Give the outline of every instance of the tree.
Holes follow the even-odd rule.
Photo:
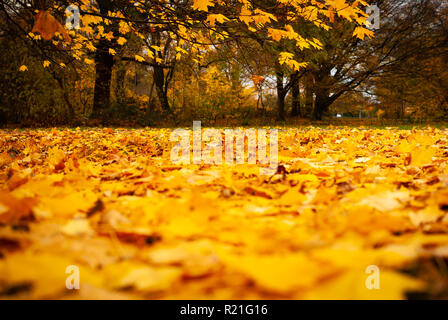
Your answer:
[[[448,104],[447,94],[448,90],[448,74],[447,70],[448,64],[448,21],[446,17],[448,7],[439,1],[432,1],[427,4],[425,20],[417,20],[412,24],[413,36],[402,42],[392,54],[392,58],[401,62],[388,65],[381,74],[371,79],[368,83],[373,89],[374,94],[385,108],[387,116],[391,118],[410,118],[416,120],[431,119],[446,119]]]
[[[323,43],[323,50],[319,51],[311,58],[311,62],[307,71],[311,73],[314,79],[313,92],[315,96],[315,106],[313,112],[313,119],[320,120],[334,102],[346,92],[360,90],[365,90],[367,82],[383,74],[392,68],[400,66],[405,60],[431,50],[434,45],[431,41],[422,41],[427,33],[431,33],[432,25],[427,21],[434,21],[436,4],[435,0],[418,0],[412,3],[402,0],[384,0],[376,1],[381,11],[381,28],[375,32],[375,38],[368,38],[352,37],[353,32],[358,32],[354,24],[345,20],[335,19],[334,27],[328,32],[321,32],[320,38]],[[372,94],[370,89],[366,94]]]
[[[315,39],[305,39],[290,25],[311,24],[326,30],[333,14],[337,15],[344,19],[352,19],[361,26],[366,20],[358,6],[359,1],[351,4],[343,0],[330,0],[320,3],[313,3],[313,1],[271,1],[273,6],[267,6],[265,1],[248,1],[238,0],[226,2],[217,2],[209,0],[194,0],[194,2],[153,0],[149,1],[114,1],[98,0],[96,6],[86,1],[75,2],[81,9],[81,33],[71,33],[75,41],[71,47],[75,58],[80,59],[91,51],[95,52],[94,58],[97,74],[96,78],[93,116],[100,116],[109,103],[111,70],[115,61],[111,53],[120,42],[131,34],[141,38],[141,28],[149,26],[168,33],[171,38],[177,37],[193,44],[198,50],[198,54],[209,46],[225,39],[234,31],[244,29],[249,32],[263,35],[263,43],[289,41],[302,48],[312,46],[319,47],[319,41]],[[293,56],[283,54],[279,63],[295,70],[305,65],[296,61]],[[158,81],[160,85],[161,71],[157,70]],[[148,57],[153,60],[158,57]],[[163,105],[168,108],[165,101]]]

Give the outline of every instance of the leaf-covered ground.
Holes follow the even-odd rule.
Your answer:
[[[447,297],[448,225],[448,131],[435,129],[409,130],[386,129],[318,128],[289,129],[279,132],[280,173],[271,177],[259,176],[259,167],[248,165],[223,166],[195,165],[174,165],[170,159],[169,130],[144,129],[136,130],[117,129],[0,131],[0,299],[32,298],[74,299],[78,298],[237,299],[279,298],[288,299],[438,298]],[[80,290],[66,290],[66,268],[71,265],[80,267]],[[368,290],[366,267],[376,264],[380,271],[380,289]]]

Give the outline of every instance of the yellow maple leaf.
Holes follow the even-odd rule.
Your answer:
[[[140,61],[138,62],[143,62],[145,59],[139,55],[135,55],[135,60]]]
[[[399,273],[386,270],[380,272],[380,290],[369,290],[366,285],[366,278],[369,276],[362,270],[354,270],[326,281],[315,289],[305,294],[304,299],[316,299],[331,300],[335,299],[352,300],[396,300],[405,298],[404,293],[408,290],[417,290],[422,288],[422,283],[412,278]]]
[[[208,11],[208,7],[211,6],[213,6],[213,2],[210,0],[193,0],[193,8],[196,10],[204,11]]]
[[[120,45],[124,45],[127,41],[125,38],[121,37],[120,36],[117,40],[117,43]]]
[[[269,28],[268,29],[268,34],[272,39],[276,41],[280,41],[282,37],[282,30],[275,29]]]
[[[85,58],[84,61],[86,64],[90,65],[94,64],[94,60],[92,59]]]
[[[215,22],[222,23],[228,20],[228,18],[221,14],[209,14],[206,21],[209,22],[211,26],[215,26]]]
[[[436,149],[429,146],[430,147],[424,147],[414,148],[412,152],[411,153],[411,165],[420,166],[427,165],[432,163],[432,158],[434,157],[436,153]]]
[[[373,31],[367,29],[362,27],[356,27],[353,33],[353,35],[357,37],[362,40],[364,40],[365,36],[368,36],[369,38],[373,38],[374,34]]]

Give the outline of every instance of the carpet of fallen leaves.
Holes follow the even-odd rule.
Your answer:
[[[170,129],[53,129],[0,131],[0,298],[93,299],[97,298],[204,299],[394,299],[420,297],[435,298],[447,297],[448,225],[448,131],[429,128],[414,130],[351,128],[310,128],[284,128],[279,131],[279,173],[271,177],[259,175],[259,167],[252,165],[219,166],[201,165],[174,165],[170,160]],[[66,268],[71,265],[80,267],[80,290],[66,290]],[[380,271],[380,290],[368,290],[366,267],[376,264]]]

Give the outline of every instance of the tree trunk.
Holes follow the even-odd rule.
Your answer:
[[[300,100],[300,81],[297,79],[293,85],[292,88],[292,105],[291,116],[294,117],[298,117],[296,116],[302,117],[302,114],[300,106],[301,105]]]
[[[110,94],[112,71],[114,63],[113,56],[109,54],[109,41],[105,40],[100,40],[97,49],[95,56],[96,76],[95,80],[94,99],[93,109],[92,113],[91,118],[98,119],[104,119],[105,112],[110,106]]]
[[[276,73],[277,83],[277,104],[278,114],[277,116],[279,121],[284,121],[285,119],[285,99],[287,92],[284,86],[283,82],[284,78],[284,74],[282,72],[278,72]]]
[[[153,65],[153,80],[155,85],[156,91],[157,96],[160,103],[163,111],[171,113],[171,109],[169,103],[167,93],[168,95],[168,87],[170,79],[170,74],[165,75],[164,71],[164,67],[157,65]],[[160,32],[156,31],[152,33],[151,39],[151,43],[156,46],[161,46],[161,36]],[[163,58],[161,52],[159,51],[152,50],[153,54],[157,57],[161,59]],[[165,51],[171,40],[169,38],[169,42],[165,44]]]
[[[104,120],[105,112],[110,106],[110,95],[112,71],[114,64],[114,60],[113,56],[109,54],[109,49],[112,48],[112,42],[105,39],[99,40],[95,54],[95,63],[96,73],[94,93],[94,100],[91,118]],[[97,0],[100,13],[106,13],[113,10],[114,2],[107,0]],[[109,25],[104,25],[106,34],[109,31],[114,31],[117,27],[117,23],[113,23]]]
[[[312,75],[307,75],[305,81],[305,99],[304,112],[306,117],[311,118],[313,110],[313,104],[314,100],[313,93],[313,82],[311,76]]]
[[[319,90],[316,94],[316,99],[312,117],[313,120],[317,120],[318,121],[322,120],[323,116],[328,110],[329,106],[331,105],[329,96],[328,95],[327,90]]]
[[[170,111],[170,106],[168,100],[166,87],[165,89],[165,81],[164,68],[160,66],[154,66],[153,79],[155,84],[156,90],[157,95],[163,111]]]
[[[116,102],[120,105],[125,103],[126,101],[125,87],[126,65],[122,63],[116,67],[115,86],[115,94]]]
[[[318,121],[322,120],[324,114],[328,112],[329,108],[335,100],[341,96],[345,91],[342,90],[335,94],[334,92],[330,97],[330,89],[327,87],[318,87],[315,91],[316,96],[314,109],[313,110],[313,115],[312,119],[314,120],[318,120]]]

